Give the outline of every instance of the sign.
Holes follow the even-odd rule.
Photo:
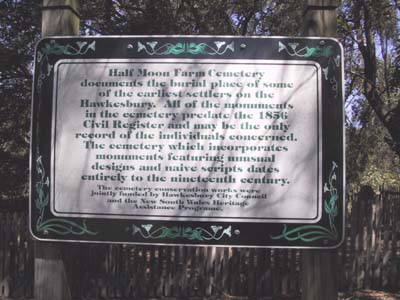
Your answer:
[[[342,48],[335,39],[304,38],[180,37],[125,37],[95,37],[47,38],[40,41],[36,49],[32,123],[31,180],[31,232],[37,239],[48,240],[154,244],[329,248],[337,247],[343,238],[344,206],[343,77]]]

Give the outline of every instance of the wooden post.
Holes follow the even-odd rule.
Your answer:
[[[302,268],[301,272],[302,278],[302,300],[337,300],[337,284],[336,259],[336,250],[302,250]]]
[[[79,26],[80,20],[78,12],[79,5],[78,4],[78,0],[43,0],[42,15],[42,37],[53,36],[70,36],[79,35]]]
[[[46,300],[50,299],[55,300],[71,300],[71,295],[68,284],[65,267],[62,256],[62,247],[61,245],[48,242],[35,242],[35,256],[34,269],[35,267],[34,296],[34,300]]]
[[[60,244],[35,241],[35,259],[34,266],[35,270],[34,295],[34,300],[67,300],[71,299],[71,295],[68,284],[65,267],[63,260],[62,252],[63,246]],[[78,0],[43,0],[42,23],[42,37],[66,35],[79,35],[79,27]]]
[[[302,250],[302,265],[302,300],[337,300],[337,275],[336,264],[337,250]],[[336,10],[339,5],[339,0],[305,0],[304,23],[303,34],[306,36],[333,37],[337,37],[337,14]]]
[[[339,5],[340,0],[305,0],[304,18],[304,22],[303,35],[307,36],[330,37],[337,37],[337,8]]]

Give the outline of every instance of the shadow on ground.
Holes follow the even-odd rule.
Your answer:
[[[392,293],[380,291],[370,290],[361,290],[363,291],[359,291],[352,293],[354,294],[340,294],[339,300],[400,300],[400,292],[396,293]]]

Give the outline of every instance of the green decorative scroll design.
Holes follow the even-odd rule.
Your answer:
[[[301,48],[299,47],[299,43],[293,43],[295,42],[285,44],[279,40],[278,45],[278,52],[286,52],[290,56],[294,57],[307,58],[313,57],[318,58],[326,58],[327,62],[322,66],[322,70],[325,80],[329,81],[332,87],[332,89],[337,95],[338,89],[338,82],[335,76],[336,72],[333,73],[329,70],[335,70],[340,67],[340,55],[335,55],[334,51],[332,46],[328,45],[328,46],[323,45],[314,47],[305,46]],[[325,43],[322,40],[321,43]]]
[[[333,54],[332,46],[310,47],[306,46],[300,49],[298,49],[299,43],[289,43],[286,45],[279,41],[278,44],[278,52],[280,52],[284,50],[291,56],[304,57],[308,58],[309,57],[331,57]]]
[[[305,225],[297,227],[292,229],[288,229],[288,227],[285,223],[283,230],[281,234],[276,236],[271,236],[271,239],[275,240],[284,239],[288,241],[295,241],[300,240],[307,243],[319,240],[337,240],[338,236],[334,221],[338,213],[337,201],[339,197],[337,189],[334,186],[334,182],[336,179],[336,174],[335,170],[339,167],[335,162],[332,162],[332,168],[329,175],[328,181],[324,185],[323,193],[329,193],[329,200],[324,200],[324,211],[328,214],[329,220],[329,229],[319,225]]]
[[[226,227],[225,229],[221,226],[214,225],[210,226],[211,230],[208,230],[201,227],[192,228],[190,227],[181,227],[177,226],[169,227],[163,226],[155,228],[153,224],[143,224],[139,226],[133,224],[132,227],[127,227],[127,231],[132,230],[132,234],[133,236],[138,234],[145,239],[156,239],[167,238],[171,239],[182,238],[190,240],[206,241],[213,240],[218,240],[222,239],[225,235],[231,238],[231,226]]]
[[[213,46],[211,46],[206,43],[192,43],[194,42],[186,43],[179,42],[175,44],[168,43],[158,46],[158,41],[152,41],[143,43],[138,41],[138,52],[144,51],[149,55],[170,55],[168,54],[177,55],[187,53],[197,55],[197,54],[218,55],[222,55],[229,50],[234,52],[234,41],[228,44],[223,41],[215,41]]]
[[[39,211],[39,216],[36,223],[36,231],[44,233],[46,235],[50,233],[55,233],[61,235],[66,235],[70,234],[77,235],[81,235],[85,234],[92,235],[96,235],[97,233],[92,231],[87,228],[85,221],[80,225],[72,221],[67,220],[58,218],[44,219],[44,212],[46,207],[49,203],[49,193],[48,193],[50,184],[49,177],[45,175],[45,170],[42,162],[42,158],[43,157],[39,156],[36,162],[36,168],[39,179],[35,186],[37,195],[35,202],[36,207]]]
[[[36,56],[37,61],[39,65],[39,73],[38,77],[37,84],[38,91],[40,91],[43,84],[44,79],[49,76],[54,66],[50,61],[49,58],[52,55],[66,55],[71,56],[84,55],[90,50],[95,51],[96,40],[89,43],[85,41],[77,41],[75,47],[69,44],[65,45],[58,44],[55,40],[51,40],[50,42],[45,44],[41,49],[37,51]]]

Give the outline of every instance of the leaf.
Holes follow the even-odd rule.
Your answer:
[[[327,201],[324,201],[324,207],[325,211],[329,216],[331,213],[331,208]]]

